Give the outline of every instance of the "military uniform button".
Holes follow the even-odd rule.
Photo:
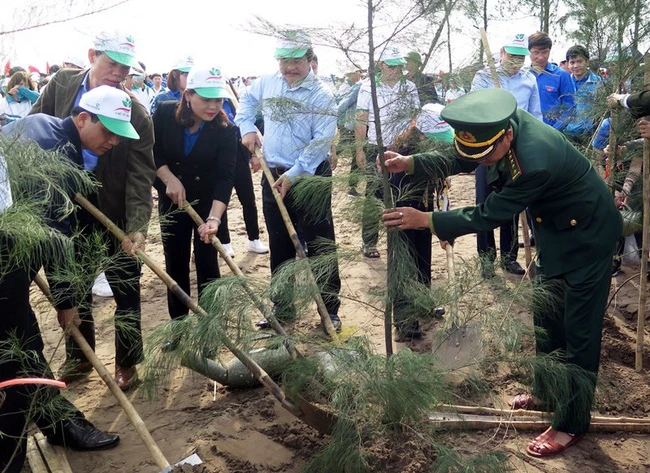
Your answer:
[[[195,176],[194,180],[198,182],[199,180],[200,182],[200,177],[199,176]]]
[[[570,225],[572,226],[576,226],[577,225],[577,221],[575,219],[571,219],[570,221]]]
[[[540,217],[536,217],[535,221],[538,223],[542,223],[542,218]]]

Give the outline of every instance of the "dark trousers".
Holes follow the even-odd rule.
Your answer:
[[[425,313],[415,313],[410,306],[407,288],[412,287],[414,281],[430,288],[431,282],[432,234],[428,228],[418,230],[407,230],[396,232],[395,238],[388,237],[389,254],[396,261],[389,261],[387,268],[390,275],[389,280],[397,282],[393,304],[394,322],[397,327],[408,323],[417,324],[417,317],[429,315]],[[423,183],[416,187],[411,176],[404,173],[391,175],[391,183],[393,187],[396,201],[400,196],[407,195],[412,196],[407,200],[397,201],[397,206],[415,208],[421,211],[433,211],[433,200],[430,194],[430,183]],[[392,242],[396,243],[397,248],[391,251]],[[402,274],[397,274],[396,268],[401,268]],[[410,263],[405,265],[405,258]],[[418,200],[417,196],[421,196]]]
[[[327,214],[321,218],[315,219],[314,216],[305,215],[304,208],[298,208],[294,205],[290,190],[284,198],[284,202],[294,227],[301,229],[301,235],[306,241],[310,258],[328,254],[334,251],[333,246],[318,244],[317,239],[326,239],[335,242],[334,226],[331,211],[331,187],[328,193],[322,197],[327,200]],[[282,264],[295,259],[296,253],[294,245],[287,230],[267,179],[263,175],[262,183],[263,211],[269,236],[271,270],[274,274]],[[322,298],[330,314],[337,314],[340,305],[339,294],[341,285],[338,266],[338,262],[332,264],[320,287]],[[315,175],[331,177],[331,167],[328,161],[324,161],[317,169]],[[276,179],[283,173],[284,169],[272,169],[272,173]],[[286,312],[291,312],[291,308],[283,308]]]
[[[431,285],[432,233],[428,230],[407,230],[398,232],[396,237],[400,240],[398,244],[405,245],[412,267],[408,268],[409,275],[403,275],[397,283],[397,289],[393,301],[394,323],[398,326],[408,323],[416,323],[418,317],[429,315],[425,313],[414,313],[410,306],[408,296],[404,290],[408,285],[408,281],[415,281],[428,287]],[[394,268],[399,266],[404,267],[404,261],[387,264],[389,273],[394,274]],[[388,252],[394,257],[398,257],[403,252]],[[408,205],[416,208],[420,207],[413,205]],[[402,202],[400,206],[406,206]],[[389,237],[389,245],[391,240]]]
[[[43,355],[43,343],[37,321],[29,302],[29,288],[37,270],[12,265],[14,269],[9,269],[7,257],[13,245],[3,237],[0,241],[0,265],[3,269],[0,278],[0,350],[2,350],[0,365],[0,382],[19,377],[54,377]],[[33,419],[46,436],[52,435],[64,417],[83,416],[73,405],[59,395],[59,390],[51,387],[16,386],[0,390],[0,470],[12,473],[21,471],[26,452],[26,439],[24,432],[27,423]]]
[[[143,346],[141,328],[141,311],[140,288],[141,265],[139,261],[123,252],[121,248],[121,243],[106,230],[89,214],[82,208],[75,213],[82,236],[88,236],[97,231],[103,236],[108,249],[109,261],[104,270],[109,285],[113,293],[116,306],[114,315],[115,331],[115,363],[123,367],[129,368],[141,362],[143,358]],[[78,306],[79,316],[81,320],[80,331],[93,350],[95,349],[95,335],[94,320],[92,312],[92,293],[90,287],[87,292],[80,300]],[[67,359],[82,362],[88,361],[78,345],[72,337],[66,337]],[[75,243],[75,256],[80,262],[82,248]]]
[[[542,400],[547,402],[555,412],[552,425],[554,429],[575,434],[582,434],[588,431],[590,417],[599,366],[603,319],[610,287],[613,247],[612,254],[573,271],[548,279],[538,270],[537,287],[550,291],[554,297],[550,298],[547,293],[543,293],[544,303],[536,304],[533,313],[536,330],[536,350],[538,355],[559,354],[561,362],[573,369],[558,379],[558,370],[539,368],[535,370],[533,393]],[[554,299],[559,303],[553,304]]]
[[[199,235],[196,226],[189,215],[183,211],[179,212],[177,206],[165,195],[160,195],[159,200],[159,213],[165,217],[161,220],[161,232],[166,268],[167,272],[187,294],[191,295],[190,282],[190,264],[192,237],[194,238],[194,246],[195,264],[199,296],[207,283],[220,277],[217,254],[215,248],[210,244],[203,243]],[[168,290],[168,308],[171,319],[177,319],[187,315],[189,311],[187,307],[172,291]],[[196,202],[191,205],[203,220],[209,216],[212,204],[212,198],[198,199],[188,194],[188,202]]]
[[[518,253],[518,215],[513,218],[511,223],[500,226],[500,253],[502,260],[511,260],[516,261]],[[489,186],[487,182],[487,166],[481,165],[476,168],[475,177],[476,204],[482,204],[493,191]],[[476,233],[477,243],[477,250],[480,256],[485,256],[493,260],[496,258],[496,245],[493,231]]]
[[[375,161],[379,151],[377,146],[369,145],[366,150],[367,165],[365,170],[366,182],[365,196],[362,220],[362,241],[365,246],[374,247],[378,244],[379,231],[381,223],[381,205],[378,205],[377,200],[383,200],[383,195],[382,176],[376,171]]]
[[[339,130],[339,139],[337,149],[337,154],[340,155],[344,154],[352,156],[350,169],[350,173],[348,179],[348,186],[350,190],[356,189],[356,188],[361,176],[361,171],[356,162],[354,130],[350,130],[342,126]]]
[[[252,178],[248,160],[239,155],[236,162],[234,187],[238,198],[242,206],[243,214],[247,235],[249,240],[254,240],[259,239],[258,213],[256,205]],[[222,217],[217,236],[223,244],[227,244],[231,242],[228,226],[227,212],[225,212]]]

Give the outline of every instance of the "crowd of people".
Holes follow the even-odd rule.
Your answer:
[[[629,175],[614,201],[602,177],[582,153],[600,123],[594,112],[604,80],[589,69],[589,52],[578,44],[566,50],[567,71],[549,60],[553,42],[547,33],[513,34],[500,46],[498,65],[478,70],[468,91],[456,81],[443,94],[432,75],[422,73],[422,55],[391,44],[380,52],[373,77],[354,67],[340,80],[318,74],[318,60],[308,34],[300,30],[281,33],[275,52],[279,69],[255,78],[229,79],[218,64],[197,65],[189,54],[177,59],[166,74],[149,73],[137,59],[133,38],[120,32],[99,33],[88,53],[89,66],[72,59],[38,86],[24,70],[10,71],[0,104],[3,139],[31,140],[44,149],[57,150],[100,183],[95,193],[86,197],[129,236],[119,243],[84,209],[75,210],[62,232],[74,242],[75,258],[82,259],[80,239],[93,233],[102,235],[111,258],[103,270],[115,302],[115,379],[120,389],[129,390],[137,381],[137,366],[142,360],[140,262],[131,256],[144,247],[156,189],[166,270],[185,292],[190,295],[190,261],[193,253],[199,295],[208,283],[220,277],[218,257],[208,243],[215,234],[234,257],[227,225],[227,210],[233,188],[242,204],[250,252],[269,253],[272,276],[297,254],[273,192],[279,192],[310,258],[336,252],[331,183],[322,194],[324,212],[316,216],[295,200],[291,187],[303,176],[332,176],[339,154],[351,157],[349,195],[358,196],[358,182],[366,181],[361,234],[361,252],[365,258],[381,258],[377,243],[382,225],[396,227],[416,270],[412,278],[426,287],[431,285],[432,234],[436,234],[444,247],[460,235],[476,233],[483,278],[494,277],[497,250],[493,230],[500,227],[500,262],[504,270],[520,276],[526,272],[517,260],[519,213],[526,210],[537,251],[538,281],[564,301],[558,306],[534,313],[538,355],[561,353],[564,365],[577,367],[587,377],[587,393],[580,397],[572,384],[567,398],[559,399],[538,372],[532,392],[513,398],[512,407],[529,408],[550,405],[557,413],[552,427],[528,444],[528,454],[539,457],[557,454],[578,441],[587,432],[599,360],[602,323],[612,271],[612,256],[621,232],[621,219],[617,206],[624,204],[635,176]],[[43,355],[40,334],[28,297],[29,286],[41,264],[46,268],[61,325],[76,324],[91,347],[96,346],[91,294],[72,294],[68,283],[52,277],[66,261],[55,258],[6,271],[0,281],[0,346],[4,351],[20,340],[39,355],[39,375],[52,376]],[[26,407],[37,392],[31,387],[7,388],[0,410],[0,468],[19,472],[25,455]],[[52,442],[83,450],[116,446],[119,437],[96,430],[70,403],[72,415],[62,422],[37,413],[38,425]],[[406,292],[399,290],[392,296],[397,340],[422,338],[418,317],[444,315],[444,308],[412,308]],[[476,207],[449,210],[447,176],[462,172],[476,173]],[[335,259],[319,280],[321,295],[334,328],[341,331],[339,267]],[[72,338],[67,338],[62,380],[82,378],[93,368]],[[261,240],[251,172],[260,170],[260,149],[275,181],[261,178],[262,208],[269,248]],[[610,96],[608,105],[629,109],[634,120],[650,113],[650,99],[647,93]],[[379,211],[384,189],[376,163],[384,154],[398,208]],[[297,316],[290,293],[271,296],[274,315],[284,324]],[[171,320],[188,315],[187,306],[170,290],[167,305]],[[25,374],[18,358],[2,363],[0,381]],[[0,180],[0,213],[12,205],[9,178]],[[183,209],[190,204],[206,223],[197,226]],[[640,119],[637,126],[641,137],[650,138],[650,122]],[[1,235],[3,255],[12,251],[11,235]],[[168,340],[164,350],[174,350],[180,340]],[[47,388],[49,398],[61,397],[57,389]],[[267,329],[268,320],[256,324]]]

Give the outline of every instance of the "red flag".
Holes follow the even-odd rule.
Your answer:
[[[4,75],[7,76],[9,76],[11,69],[11,60],[8,60],[5,65],[4,71]]]
[[[46,74],[49,75],[50,73],[50,67],[49,62],[50,61],[46,62]]]
[[[35,72],[40,73],[39,69],[34,66],[30,65],[28,67],[29,72],[31,73]]]

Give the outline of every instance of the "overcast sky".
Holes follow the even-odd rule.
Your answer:
[[[273,71],[278,67],[273,57],[275,42],[273,38],[252,33],[249,25],[256,15],[277,25],[302,25],[313,28],[355,24],[359,26],[366,24],[365,0],[309,0],[302,2],[291,0],[248,0],[240,1],[208,0],[180,0],[173,3],[138,0],[131,0],[126,4],[99,14],[14,35],[11,41],[0,42],[0,59],[10,57],[13,65],[33,65],[42,70],[47,60],[50,64],[59,63],[68,55],[80,55],[86,57],[94,35],[99,31],[117,27],[135,36],[138,58],[146,64],[148,72],[166,72],[179,56],[192,54],[197,62],[209,62],[220,66],[231,76],[258,74]],[[532,33],[535,29],[535,19],[494,23],[489,35],[494,53],[498,50],[505,34],[510,31]],[[462,33],[455,34],[452,40],[456,65],[468,60],[476,46],[479,33],[468,24]],[[332,48],[317,46],[316,51],[320,58],[320,74],[341,73],[349,68],[342,53]],[[33,2],[47,12],[46,0],[25,0],[16,6],[21,13],[14,21],[25,15],[25,2]],[[448,69],[445,55],[441,54],[438,60],[428,68],[435,71]],[[58,15],[71,0],[49,0]],[[560,44],[554,51],[559,61],[566,47]],[[453,23],[460,26],[465,19],[458,14]],[[2,26],[16,26],[7,23],[8,15],[3,15]],[[423,50],[427,44],[417,49]]]

